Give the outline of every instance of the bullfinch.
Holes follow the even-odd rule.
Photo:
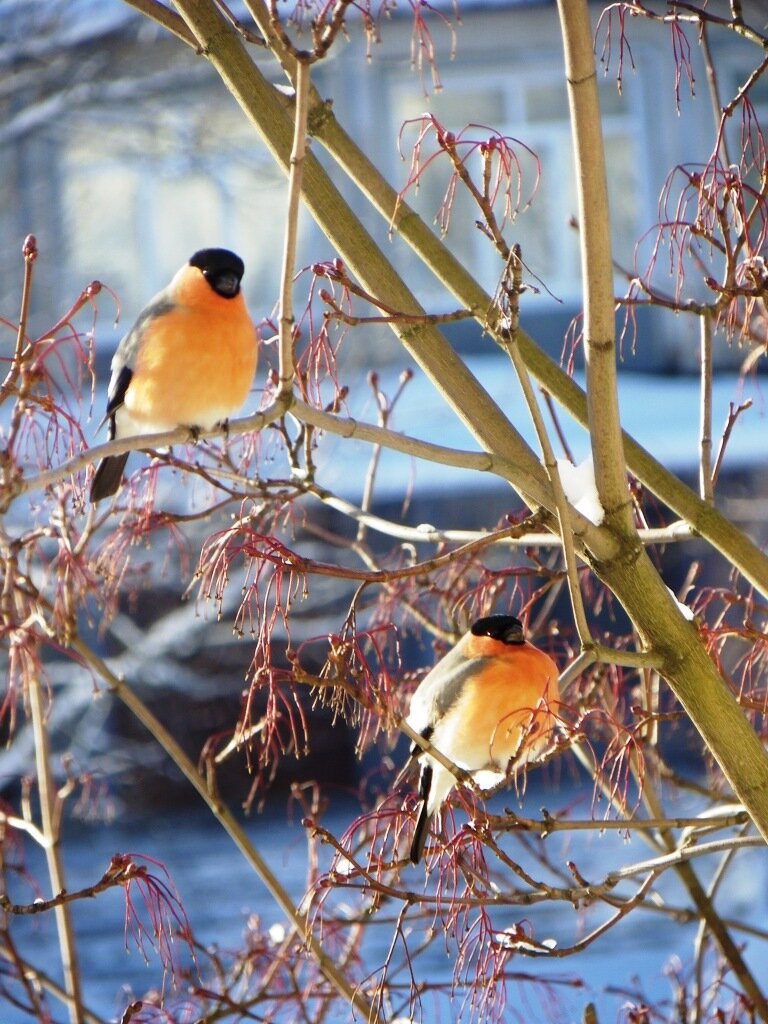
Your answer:
[[[106,415],[110,439],[160,432],[184,426],[207,429],[237,413],[250,391],[257,365],[257,336],[240,288],[245,266],[239,256],[223,248],[200,249],[175,275],[168,286],[151,300],[119,345],[112,360]],[[90,498],[93,503],[117,492],[128,453],[103,458],[92,480]]]
[[[484,789],[501,782],[511,761],[516,767],[536,759],[550,743],[558,697],[558,667],[550,657],[526,641],[521,620],[509,615],[493,615],[478,619],[456,645],[425,677],[411,698],[407,723],[448,760],[471,774]],[[452,772],[414,742],[409,763],[420,763],[419,791],[420,805],[409,857],[415,865],[421,859],[431,819],[457,781]]]

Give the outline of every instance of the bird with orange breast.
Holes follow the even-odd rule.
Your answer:
[[[551,743],[559,694],[557,664],[545,653],[526,641],[521,621],[513,616],[496,614],[478,619],[450,652],[430,671],[412,695],[407,724],[451,763],[471,774],[484,789],[502,781],[510,763],[517,768],[537,759]],[[410,860],[416,865],[422,857],[431,818],[439,809],[457,780],[453,773],[431,754],[413,743],[410,763],[420,763],[419,796],[421,801],[410,851]]]
[[[112,361],[106,415],[109,426],[109,439],[163,432],[181,426],[207,430],[238,412],[251,388],[257,364],[257,334],[240,289],[245,266],[239,256],[226,249],[212,248],[197,251],[173,278],[168,286],[151,300],[117,348]],[[103,458],[92,480],[90,495],[92,503],[114,494],[120,485],[128,453]]]

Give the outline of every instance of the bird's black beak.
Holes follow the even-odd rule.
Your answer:
[[[215,274],[209,274],[204,272],[214,290],[223,297],[229,298],[234,297],[238,293],[240,285],[240,279],[234,272],[226,271],[222,271]]]

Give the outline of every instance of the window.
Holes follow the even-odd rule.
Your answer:
[[[481,123],[524,144],[515,148],[522,169],[521,208],[513,224],[506,229],[506,240],[521,244],[531,283],[540,288],[539,302],[553,304],[547,289],[567,305],[580,300],[578,237],[570,222],[577,212],[568,106],[559,57],[542,54],[523,68],[511,64],[504,71],[504,57],[480,67],[455,64],[440,68],[445,90],[428,97],[415,96],[411,82],[401,85],[393,75],[391,87],[394,134],[398,125],[428,110],[449,129],[459,132],[468,122]],[[618,94],[614,80],[601,80],[601,101],[604,117],[606,156],[616,249],[629,264],[638,231],[640,205],[637,144],[639,119],[630,102]],[[496,251],[474,224],[481,214],[464,189],[460,188],[447,235],[447,245],[475,274],[487,290],[494,291],[502,269]],[[436,218],[450,174],[448,162],[442,159],[434,163],[423,176],[418,192],[410,191],[406,198],[429,223]],[[404,133],[403,148],[407,162],[395,169],[393,178],[398,188],[407,178],[409,150],[419,128],[414,127]],[[424,275],[418,286],[427,303],[440,302],[439,286]],[[538,156],[542,179],[530,204],[526,205],[536,182],[537,163],[524,147],[528,147]],[[467,166],[477,171],[479,157],[473,157]],[[472,135],[481,138],[480,129]]]
[[[133,316],[196,248],[220,244],[239,251],[246,264],[245,290],[256,317],[269,313],[277,295],[283,223],[273,212],[284,202],[285,180],[235,105],[224,95],[198,103],[187,89],[179,106],[169,106],[167,96],[137,106],[141,113],[132,114],[121,108],[119,120],[110,109],[74,111],[61,135],[63,208],[72,284],[77,287],[96,276],[114,288],[128,316]]]

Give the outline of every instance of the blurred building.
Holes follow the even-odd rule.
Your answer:
[[[222,243],[242,253],[247,265],[246,291],[257,318],[270,314],[276,300],[283,227],[284,179],[209,65],[163,29],[118,0],[6,0],[0,8],[0,311],[13,320],[19,299],[21,241],[34,231],[41,247],[32,318],[42,331],[94,277],[112,287],[124,312],[121,327],[113,330],[114,303],[102,300],[97,342],[109,350],[128,321],[196,247]],[[422,12],[436,52],[439,87],[428,65],[412,66],[413,18],[408,3],[381,19],[381,37],[368,58],[359,24],[313,72],[321,93],[333,98],[336,115],[398,189],[405,184],[418,125],[406,123],[428,109],[455,132],[469,123],[488,126],[519,141],[521,211],[508,237],[520,243],[538,293],[527,298],[524,326],[552,355],[560,357],[564,331],[580,304],[578,238],[569,222],[576,209],[569,125],[557,15],[553,3],[515,0],[464,0],[459,25],[450,3]],[[620,91],[617,87],[620,53],[618,22],[602,22],[596,49],[606,71],[601,83],[617,266],[633,273],[636,241],[658,220],[659,193],[668,171],[680,162],[705,161],[712,147],[714,121],[698,46],[691,46],[696,97],[683,76],[677,114],[672,47],[666,28],[630,18]],[[692,369],[697,361],[697,327],[693,320],[643,312],[636,354],[624,353],[629,364],[640,371]],[[476,210],[459,194],[447,237],[448,244],[491,292],[501,272],[494,249],[474,225]],[[434,311],[455,305],[401,243],[387,238],[386,225],[364,205],[348,183],[337,181],[428,307]],[[731,96],[750,67],[753,47],[731,34],[712,34],[723,96]],[[409,197],[429,223],[437,216],[448,179],[447,168],[434,165]],[[304,263],[334,257],[322,235],[306,217],[301,258]],[[476,325],[453,328],[455,343],[476,351],[483,345]],[[718,362],[735,366],[739,356],[719,343]],[[253,53],[271,76],[274,64],[254,46]],[[626,281],[617,269],[617,293],[625,291]]]

